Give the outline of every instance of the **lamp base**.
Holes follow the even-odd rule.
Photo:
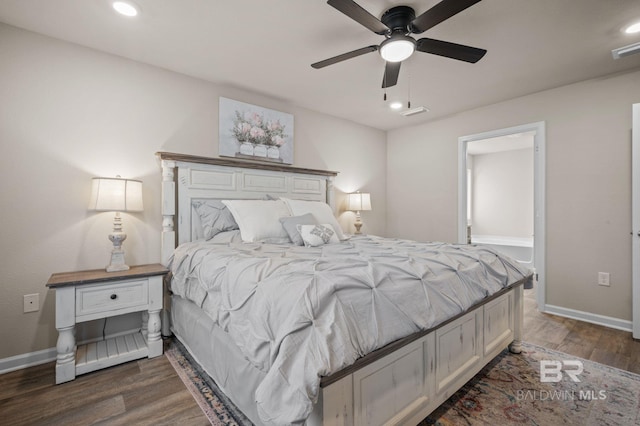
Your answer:
[[[130,270],[129,266],[125,264],[124,257],[125,252],[122,248],[123,241],[126,240],[127,236],[122,230],[121,219],[117,211],[114,221],[114,227],[113,232],[109,235],[109,239],[113,244],[113,248],[111,254],[111,259],[110,263],[106,268],[106,272],[112,272]]]
[[[124,259],[124,250],[120,250],[114,249],[111,253],[111,259],[110,263],[106,268],[106,272],[112,272],[129,270],[131,268],[125,264]]]
[[[363,223],[361,220],[360,213],[358,212],[356,212],[356,221],[354,222],[354,226],[356,230],[355,233],[356,234],[362,234],[361,229],[362,225],[363,227]]]
[[[355,234],[362,234],[361,230],[360,230],[363,224],[361,223],[354,223],[354,227],[356,228]]]

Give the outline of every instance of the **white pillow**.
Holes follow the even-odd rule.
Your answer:
[[[298,230],[306,247],[315,247],[327,244],[341,243],[333,229],[333,226],[329,224],[320,224],[318,225],[297,225]]]
[[[265,242],[278,244],[291,242],[279,219],[283,217],[291,216],[286,204],[281,200],[223,200],[222,202],[228,207],[239,227],[241,236],[244,242]]]
[[[328,204],[322,202],[316,201],[295,200],[287,198],[281,198],[288,206],[292,216],[300,216],[308,213],[312,214],[318,223],[323,224],[330,224],[334,229],[339,240],[344,240],[349,239],[343,233],[341,228],[335,217],[331,208]]]

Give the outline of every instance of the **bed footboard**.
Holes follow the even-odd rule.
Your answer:
[[[312,425],[397,425],[417,424],[459,389],[508,345],[513,349],[519,347],[522,316],[523,285],[517,285],[501,295],[441,326],[416,340],[337,380],[324,387],[318,402],[307,424]]]

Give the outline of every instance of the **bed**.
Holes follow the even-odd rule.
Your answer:
[[[162,165],[162,263],[172,267],[171,296],[164,299],[163,334],[173,333],[242,412],[255,424],[355,425],[372,424],[417,424],[479,371],[508,345],[514,353],[520,353],[523,286],[531,283],[531,273],[487,248],[390,239],[368,236],[347,238],[324,213],[335,210],[333,183],[336,172],[162,152],[157,154]],[[262,228],[245,219],[258,209],[266,218],[285,204],[294,222],[311,212],[316,224],[295,225],[304,246],[256,237]],[[238,230],[225,230],[210,238],[201,207],[224,204],[240,225]]]

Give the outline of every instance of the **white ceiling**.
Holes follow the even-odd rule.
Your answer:
[[[388,90],[388,99],[406,102],[409,80],[412,107],[424,105],[431,111],[408,118],[390,110],[384,101],[381,86],[384,62],[377,53],[372,53],[319,70],[311,69],[310,64],[357,48],[380,43],[383,39],[320,0],[135,0],[142,12],[138,18],[124,18],[111,11],[109,0],[0,0],[0,22],[203,79],[256,92],[300,106],[385,130],[411,125],[489,104],[587,79],[640,68],[640,54],[613,61],[611,54],[612,49],[640,41],[640,34],[626,35],[620,31],[627,24],[640,20],[640,0],[484,0],[419,36],[440,39],[487,49],[487,55],[475,65],[418,52],[403,64],[398,85]],[[390,7],[402,4],[412,6],[418,15],[435,4],[438,0],[357,0],[360,5],[377,17]]]

